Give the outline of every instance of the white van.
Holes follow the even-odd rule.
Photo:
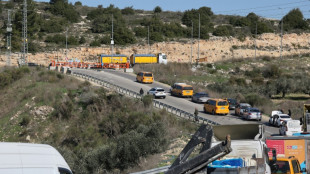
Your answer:
[[[302,131],[302,125],[301,125],[299,120],[287,120],[289,121],[285,121],[285,123],[281,125],[280,124],[279,133],[280,135],[284,135],[291,136],[295,133],[301,133]]]
[[[49,145],[39,144],[17,143],[10,143],[0,142],[0,173],[3,174],[72,174],[72,173],[68,165],[64,159],[61,155],[56,149]]]

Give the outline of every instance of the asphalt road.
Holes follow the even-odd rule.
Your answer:
[[[254,121],[248,121],[244,120],[237,116],[232,115],[233,111],[229,114],[227,116],[217,115],[216,116],[204,113],[203,110],[203,104],[198,104],[191,101],[190,98],[181,98],[173,96],[172,97],[169,93],[165,99],[156,99],[162,102],[181,109],[190,113],[194,113],[196,107],[199,111],[198,116],[203,117],[216,122],[223,125],[228,124],[243,124],[256,123],[254,122],[265,124],[265,136],[269,136],[272,134],[278,134],[278,128],[269,126],[267,117],[263,117],[262,122]],[[93,76],[110,82],[111,83],[124,87],[135,92],[139,92],[142,87],[145,93],[150,89],[154,87],[160,87],[166,89],[164,90],[169,92],[170,86],[156,81],[152,84],[143,84],[136,82],[136,75],[132,73],[125,73],[121,70],[112,70],[108,69],[98,70],[73,69],[72,72],[79,72]],[[155,79],[156,80],[156,76]]]

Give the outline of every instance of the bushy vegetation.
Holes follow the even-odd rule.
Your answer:
[[[80,17],[79,13],[77,12],[72,4],[69,4],[67,0],[50,0],[50,5],[49,10],[50,10],[52,14],[56,15],[60,15],[64,17],[70,22],[78,22],[78,21]]]
[[[180,135],[180,129],[184,132],[191,131],[197,127],[185,121],[180,120],[163,110],[152,109],[151,100],[147,95],[143,100],[128,98],[106,90],[102,88],[91,86],[89,82],[82,82],[54,71],[48,71],[39,67],[33,69],[25,68],[6,70],[0,73],[0,77],[10,77],[15,80],[14,86],[10,81],[0,92],[0,102],[4,104],[0,106],[1,111],[0,116],[0,139],[3,141],[14,141],[25,142],[27,137],[31,137],[31,142],[40,143],[47,143],[57,148],[66,159],[74,173],[126,173],[125,170],[138,164],[142,158],[146,158],[150,155],[163,152],[172,139]],[[42,106],[54,108],[51,112],[46,115],[37,115],[33,113],[35,109]],[[6,102],[10,102],[10,106],[6,106]],[[11,95],[12,92],[17,95]]]
[[[192,27],[192,24],[197,27],[194,28],[194,37],[198,37],[199,29],[198,31],[199,21],[199,13],[200,15],[200,23],[201,27],[200,32],[201,30],[200,37],[203,39],[208,39],[209,37],[208,33],[213,31],[213,23],[211,22],[211,18],[213,15],[211,8],[207,7],[202,7],[197,10],[195,9],[185,11],[183,16],[182,19],[182,23],[188,27]]]
[[[289,13],[282,18],[283,24],[283,26],[284,30],[289,31],[294,29],[298,29],[305,30],[309,29],[309,25],[306,20],[305,20],[303,15],[301,11],[298,8],[291,10]]]
[[[0,89],[4,88],[23,77],[24,75],[30,72],[29,68],[27,67],[23,67],[16,69],[14,68],[10,69],[6,69],[2,72],[0,74]]]
[[[247,36],[272,32],[280,32],[279,27],[282,25],[276,25],[278,21],[269,20],[259,17],[254,13],[250,13],[244,17],[240,16],[214,15],[210,7],[202,7],[198,9],[187,10],[184,12],[174,12],[164,11],[158,6],[152,11],[137,10],[132,7],[126,7],[122,10],[111,5],[105,8],[101,5],[96,8],[84,7],[80,1],[75,2],[74,5],[66,0],[52,0],[48,3],[37,4],[32,0],[28,0],[28,34],[29,50],[34,53],[43,49],[38,47],[37,43],[46,41],[46,48],[56,47],[59,48],[65,47],[63,43],[59,41],[54,42],[51,38],[55,33],[65,36],[65,30],[69,27],[69,34],[76,38],[80,38],[83,34],[81,28],[76,32],[74,23],[85,22],[80,24],[91,28],[86,32],[92,36],[97,36],[98,32],[101,38],[95,40],[86,40],[82,42],[77,42],[72,40],[71,45],[98,46],[102,44],[110,44],[112,25],[112,14],[114,23],[114,38],[115,44],[122,45],[133,44],[142,42],[146,42],[146,38],[149,30],[151,43],[178,40],[181,38],[190,38],[192,26],[194,30],[193,33],[194,38],[197,38],[199,34],[199,26],[198,17],[200,13],[200,39],[209,39],[210,32],[215,36],[232,36],[244,41]],[[297,8],[292,10],[281,19],[284,23],[284,30],[291,32],[302,32],[309,31],[309,22],[303,18],[301,11]],[[12,48],[13,51],[20,51],[22,46],[20,39],[22,31],[22,23],[23,17],[22,10],[13,10],[12,15],[13,19]],[[23,9],[22,1],[11,0],[0,3],[0,13],[4,9]],[[0,33],[3,37],[6,29],[5,21]],[[82,16],[87,15],[87,21],[80,16]]]
[[[132,44],[136,42],[136,40],[132,31],[128,29],[126,22],[122,17],[122,13],[120,9],[116,8],[112,5],[108,6],[110,7],[104,8],[99,8],[94,10],[89,13],[88,12],[87,18],[91,20],[92,20],[92,32],[97,33],[104,33],[108,36],[112,35],[111,34],[112,24],[112,13],[113,15],[114,38],[115,44],[123,45],[128,44]]]

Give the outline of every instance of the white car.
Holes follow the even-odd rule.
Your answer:
[[[285,123],[280,126],[279,130],[279,134],[282,135],[292,136],[295,133],[301,133],[302,131],[302,125],[301,125],[299,120],[288,120],[290,121],[285,121]]]
[[[269,124],[271,125],[278,126],[278,127],[282,125],[283,123],[283,121],[288,121],[293,119],[288,115],[286,114],[274,114],[276,115],[272,115],[269,120]]]
[[[151,89],[146,93],[149,95],[153,95],[155,99],[156,98],[164,98],[165,100],[166,96],[166,93],[164,89],[159,87],[156,87]]]

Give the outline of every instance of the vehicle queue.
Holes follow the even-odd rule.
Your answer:
[[[174,83],[171,87],[169,91],[172,97],[173,96],[187,98],[191,98],[192,102],[203,104],[202,110],[206,113],[214,115],[228,115],[230,112],[230,110],[234,110],[233,112],[235,116],[241,117],[241,119],[247,120],[251,120],[262,121],[262,112],[257,108],[253,107],[248,103],[239,103],[236,99],[228,98],[220,99],[222,98],[212,98],[205,92],[198,92],[194,93],[192,86],[185,83]],[[298,125],[287,121],[292,120],[291,116],[282,112],[284,111],[272,111],[269,121],[269,125],[279,127],[283,132],[279,131],[281,135],[285,133],[287,129],[287,125]],[[154,76],[152,72],[147,72],[143,71],[138,73],[137,72],[136,81],[140,83],[152,84],[154,81]],[[159,87],[152,87],[147,93],[148,95],[152,95],[156,98],[160,98],[165,99],[168,93],[163,88]],[[297,130],[301,129],[298,126]]]

